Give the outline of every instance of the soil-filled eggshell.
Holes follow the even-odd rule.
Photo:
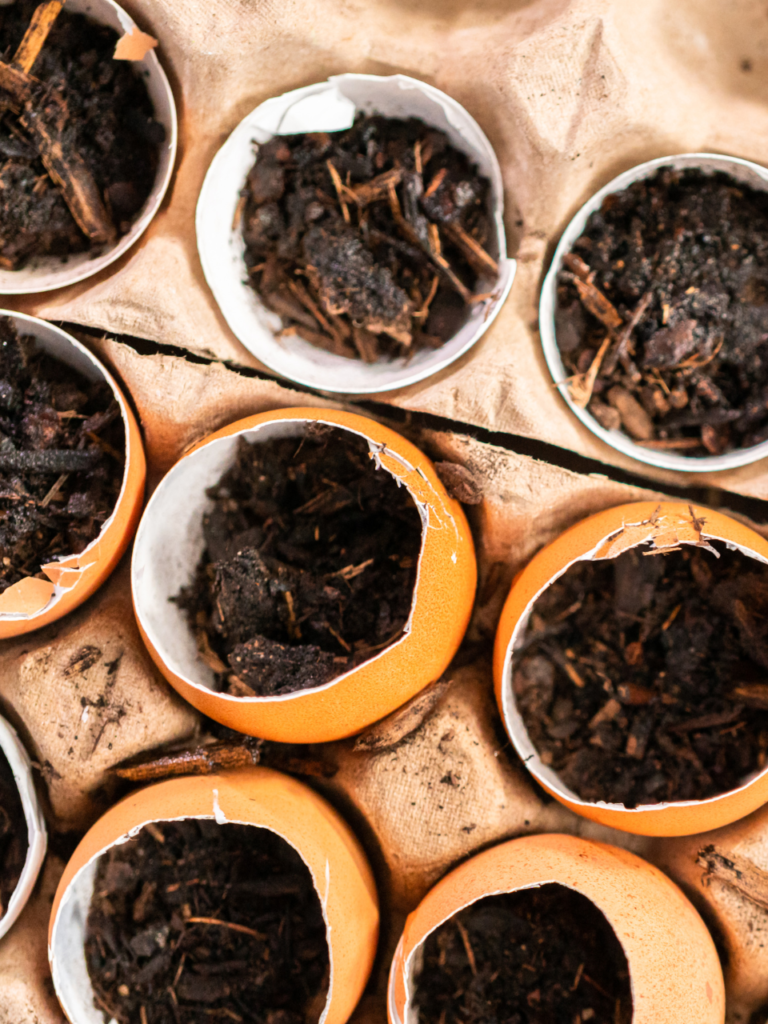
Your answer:
[[[418,1024],[418,1011],[413,1004],[418,953],[429,934],[463,908],[486,896],[554,883],[573,889],[590,899],[606,918],[618,938],[628,962],[633,1005],[632,1024],[723,1024],[725,999],[722,973],[714,943],[702,919],[680,889],[656,868],[630,853],[613,846],[564,835],[552,834],[518,838],[480,853],[445,876],[410,914],[391,965],[388,994],[389,1024]]]
[[[71,335],[47,322],[27,315],[0,309],[0,316],[9,316],[21,336],[31,335],[41,350],[92,380],[103,379],[109,386],[119,407],[125,434],[125,463],[121,488],[113,511],[104,523],[98,536],[80,552],[40,566],[46,578],[27,577],[7,588],[0,596],[0,640],[16,636],[44,626],[62,617],[84,602],[104,581],[116,566],[130,542],[139,519],[144,495],[146,464],[140,431],[133,412],[114,379],[99,360]]]
[[[768,766],[745,779],[737,788],[705,799],[653,804],[627,808],[621,803],[583,801],[561,781],[557,773],[542,761],[531,740],[515,702],[512,684],[514,650],[523,642],[533,605],[543,591],[577,561],[612,558],[638,545],[650,543],[657,552],[711,540],[720,541],[763,564],[768,564],[768,541],[747,526],[716,511],[682,502],[643,502],[610,508],[576,524],[539,552],[514,581],[501,616],[495,642],[494,675],[497,700],[505,727],[526,767],[546,790],[575,812],[609,826],[642,835],[669,836],[693,834],[721,827],[749,814],[768,800]]]
[[[324,799],[297,780],[265,768],[257,767],[215,775],[173,778],[134,792],[113,807],[87,832],[67,865],[53,903],[49,931],[49,956],[56,994],[71,1024],[103,1024],[102,1012],[95,1007],[84,951],[85,924],[99,857],[137,833],[145,824],[191,818],[205,818],[266,828],[282,837],[297,851],[309,869],[323,909],[330,960],[329,989],[320,1024],[345,1024],[357,1003],[370,974],[378,939],[378,900],[373,876],[362,850],[348,826]]]
[[[470,531],[460,503],[449,497],[427,456],[400,435],[373,420],[346,412],[299,407],[261,414],[237,422],[205,439],[178,462],[159,485],[145,511],[135,541],[132,570],[133,599],[139,627],[150,652],[161,671],[180,694],[203,713],[240,732],[282,742],[324,742],[350,736],[395,710],[443,673],[458,648],[469,623],[476,586],[476,561]],[[213,691],[213,672],[199,659],[196,643],[183,612],[170,599],[191,579],[203,546],[202,517],[209,501],[205,493],[231,464],[239,437],[254,441],[302,435],[310,424],[333,425],[365,438],[380,469],[392,474],[410,493],[422,518],[422,540],[411,612],[401,637],[360,665],[315,688],[271,697],[237,697]]]

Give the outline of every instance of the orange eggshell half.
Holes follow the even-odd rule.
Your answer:
[[[578,560],[615,557],[630,548],[650,541],[659,551],[708,540],[720,540],[763,563],[768,563],[768,542],[749,527],[717,511],[683,502],[642,502],[611,508],[581,521],[540,551],[515,579],[501,615],[495,642],[494,669],[496,696],[505,726],[526,767],[549,793],[578,814],[630,833],[655,836],[677,836],[709,831],[746,816],[768,800],[768,766],[735,789],[703,800],[644,805],[631,809],[615,803],[583,801],[562,783],[555,771],[543,764],[516,709],[512,685],[512,651],[523,638],[531,609],[541,592]]]
[[[461,642],[469,622],[476,588],[476,562],[471,534],[460,504],[448,496],[430,461],[419,449],[390,429],[368,418],[342,411],[296,408],[257,415],[237,422],[203,440],[171,469],[147,505],[134,546],[132,574],[134,608],[143,638],[158,667],[180,694],[201,712],[238,731],[281,742],[325,742],[353,735],[401,706],[446,669]],[[299,436],[310,422],[334,425],[366,437],[379,463],[406,486],[422,512],[422,542],[409,631],[377,655],[321,687],[275,697],[236,697],[214,692],[206,681],[212,674],[195,655],[194,640],[185,619],[169,600],[191,577],[202,548],[200,529],[204,488],[216,482],[227,467],[235,434],[286,436],[288,430]]]
[[[501,844],[470,859],[440,881],[409,916],[391,965],[388,993],[389,1024],[417,1024],[417,1011],[413,1005],[416,953],[431,932],[463,908],[488,895],[556,883],[583,894],[602,911],[623,947],[628,962],[633,1003],[632,1024],[723,1024],[725,999],[723,977],[714,943],[702,919],[680,889],[660,871],[633,854],[609,845],[556,834],[523,837]]]
[[[40,566],[47,580],[27,576],[0,594],[0,639],[21,635],[49,624],[72,611],[90,597],[112,572],[127,548],[139,520],[144,494],[146,463],[139,427],[131,409],[115,381],[103,365],[76,339],[49,323],[24,314],[0,310],[0,316],[7,315],[14,321],[20,335],[30,334],[53,356],[78,368],[84,367],[101,375],[111,389],[119,406],[125,431],[125,466],[122,484],[114,510],[97,537],[81,552]]]
[[[216,775],[172,778],[133,793],[111,808],[85,835],[65,869],[53,903],[49,929],[49,956],[57,995],[71,1024],[90,1024],[101,1021],[101,1014],[95,1010],[83,952],[83,924],[94,881],[84,881],[96,858],[146,824],[195,817],[260,826],[281,835],[298,852],[310,870],[326,920],[331,969],[328,997],[321,1021],[325,1024],[345,1024],[358,1001],[370,974],[378,939],[378,900],[372,873],[360,846],[348,826],[324,799],[295,779],[265,768],[256,767]]]

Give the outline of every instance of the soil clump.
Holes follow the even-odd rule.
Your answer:
[[[508,1024],[631,1024],[632,1004],[627,961],[617,937],[602,912],[584,896],[556,883],[537,888],[485,897],[455,915],[429,935],[424,945],[424,958],[414,998],[419,1014],[419,1024],[486,1024],[490,1021]]]
[[[691,456],[709,456],[754,446],[768,439],[768,195],[724,174],[663,168],[655,174],[607,197],[567,256],[558,279],[556,322],[558,344],[568,373],[571,397],[607,429],[620,429],[641,446]]]
[[[618,803],[628,806],[703,799],[737,788],[749,774],[762,769],[768,759],[768,567],[718,541],[709,548],[687,546],[667,554],[646,555],[647,548],[633,548],[614,559],[576,562],[537,599],[521,649],[515,654],[513,684],[517,704],[531,739],[544,762],[583,800]]]
[[[359,116],[352,128],[341,132],[278,136],[260,147],[240,199],[249,281],[267,307],[282,316],[285,334],[298,334],[307,341],[336,354],[370,363],[386,358],[409,357],[421,349],[439,347],[464,324],[473,305],[488,296],[498,275],[498,265],[488,250],[494,246],[493,224],[489,215],[490,185],[465,154],[453,147],[445,134],[417,119],[396,119],[375,115]]]
[[[175,599],[187,615],[202,658],[216,674],[218,688],[236,696],[273,695],[319,686],[380,652],[401,636],[412,604],[422,533],[421,517],[409,492],[371,458],[367,441],[347,431],[321,426],[310,428],[304,436],[251,444],[240,438],[234,465],[208,493],[214,507],[203,518],[205,547],[192,582]]]
[[[111,849],[99,862],[86,928],[85,953],[96,1002],[107,1022],[114,1017],[121,1024],[209,1024],[212,1018],[255,1024],[317,1024],[327,996],[329,960],[325,923],[308,868],[288,842],[268,830],[245,825],[193,819],[180,822],[160,822],[145,826],[135,838]]]
[[[27,576],[46,578],[40,571],[41,564],[80,552],[97,537],[116,504],[124,476],[125,441],[123,420],[111,389],[104,380],[93,381],[39,349],[31,336],[20,337],[11,318],[1,317],[0,322],[0,593]]]

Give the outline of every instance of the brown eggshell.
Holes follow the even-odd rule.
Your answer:
[[[122,486],[113,512],[104,524],[100,533],[82,552],[40,566],[48,580],[28,577],[8,588],[0,596],[0,640],[36,630],[62,617],[85,601],[108,577],[127,548],[139,518],[144,494],[146,463],[139,429],[131,409],[113,378],[98,359],[71,335],[49,323],[27,315],[0,309],[0,316],[9,316],[21,335],[32,335],[42,350],[78,371],[91,380],[104,379],[112,391],[119,406],[125,431],[126,457]]]
[[[538,553],[514,581],[497,629],[494,657],[494,677],[498,703],[507,731],[528,769],[546,790],[575,812],[612,827],[643,835],[660,836],[687,835],[721,827],[749,814],[768,800],[768,765],[733,790],[703,800],[641,805],[631,809],[617,803],[583,801],[565,786],[553,769],[543,764],[516,709],[512,685],[512,657],[514,648],[522,641],[533,605],[541,593],[576,561],[611,558],[648,541],[660,552],[684,544],[694,545],[709,540],[719,540],[764,564],[768,562],[768,542],[749,527],[716,511],[682,502],[642,502],[610,508],[575,525]]]
[[[375,882],[364,855],[349,827],[323,798],[295,779],[265,768],[255,768],[201,777],[177,777],[136,791],[111,808],[85,835],[65,869],[53,903],[49,931],[49,957],[56,993],[71,1024],[104,1024],[101,1012],[95,1008],[83,947],[85,921],[93,888],[97,859],[111,847],[135,835],[146,823],[198,818],[259,826],[277,833],[298,851],[311,873],[326,919],[330,964],[330,988],[320,1024],[345,1024],[357,1003],[370,973],[377,945],[379,914]]]
[[[590,899],[605,916],[619,940],[627,958],[633,1002],[632,1024],[722,1024],[724,1015],[724,990],[722,974],[714,943],[701,918],[682,892],[660,871],[633,854],[619,848],[566,835],[553,834],[524,837],[496,846],[470,859],[442,879],[409,916],[391,966],[388,996],[389,1024],[418,1024],[418,1012],[412,1004],[418,951],[429,934],[461,909],[488,895],[556,883],[575,890]]]
[[[372,420],[343,411],[299,408],[261,414],[239,421],[211,435],[178,462],[159,485],[145,511],[134,545],[132,572],[133,600],[139,626],[150,653],[170,683],[193,705],[208,716],[240,732],[282,742],[324,742],[352,735],[396,709],[444,672],[460,644],[470,619],[476,584],[476,563],[471,534],[460,504],[449,497],[426,456],[394,431]],[[308,423],[332,424],[366,438],[377,463],[407,486],[422,516],[422,544],[411,614],[403,636],[369,660],[320,687],[275,697],[236,697],[212,691],[213,673],[198,657],[195,641],[182,611],[169,600],[191,578],[203,547],[202,524],[206,488],[214,484],[232,461],[239,436],[270,438],[302,435]]]

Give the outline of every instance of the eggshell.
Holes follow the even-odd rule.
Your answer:
[[[514,581],[501,616],[495,642],[494,673],[497,700],[507,731],[526,767],[551,795],[579,814],[609,826],[642,835],[661,836],[687,835],[721,827],[747,815],[768,800],[768,766],[745,780],[736,789],[702,800],[642,805],[629,809],[618,803],[584,801],[564,785],[555,771],[542,763],[516,707],[512,686],[512,661],[514,649],[522,643],[533,605],[542,592],[576,561],[613,558],[632,547],[650,540],[658,551],[684,544],[694,545],[706,540],[719,540],[762,563],[768,564],[768,542],[749,527],[717,511],[683,502],[642,502],[610,508],[578,523],[540,551]]]
[[[132,576],[134,607],[145,642],[158,667],[183,697],[205,714],[240,732],[282,742],[324,742],[350,736],[398,708],[446,669],[467,630],[476,587],[476,563],[470,531],[460,504],[448,496],[427,456],[395,432],[370,419],[347,412],[309,408],[296,408],[261,414],[237,422],[205,439],[170,470],[155,492],[144,513],[134,545]],[[212,691],[213,672],[199,659],[195,639],[180,608],[169,600],[191,577],[203,548],[202,514],[211,505],[204,492],[217,481],[234,458],[238,436],[264,440],[277,437],[300,436],[311,422],[333,425],[367,438],[373,458],[410,490],[422,518],[422,544],[411,612],[402,637],[361,665],[316,688],[273,697],[236,697]]]
[[[134,415],[114,379],[98,359],[71,335],[47,322],[28,315],[0,309],[0,316],[9,316],[21,335],[32,335],[41,349],[91,380],[105,379],[119,405],[125,431],[126,457],[123,481],[115,507],[98,536],[79,554],[66,556],[40,566],[48,581],[27,577],[7,589],[0,596],[0,640],[37,629],[58,619],[80,605],[99,587],[112,571],[127,548],[140,516],[146,473],[146,464],[140,432]]]
[[[99,857],[114,845],[127,841],[148,823],[201,818],[259,826],[275,832],[295,848],[310,870],[326,922],[330,961],[329,993],[319,1024],[345,1024],[364,988],[372,967],[378,936],[378,901],[373,877],[362,850],[348,826],[325,800],[300,782],[269,769],[255,768],[201,777],[188,776],[164,781],[133,793],[111,808],[85,835],[65,869],[53,903],[49,931],[49,955],[55,991],[71,1024],[104,1024],[101,1012],[95,1008],[84,953],[85,925]]]
[[[518,838],[480,853],[448,874],[429,893],[408,918],[390,970],[388,997],[389,1024],[418,1024],[418,1010],[412,1005],[419,949],[430,933],[459,911],[485,896],[556,883],[582,893],[602,911],[623,947],[628,962],[633,1003],[632,1024],[722,1024],[724,1017],[724,984],[716,949],[706,926],[686,897],[662,872],[631,853],[612,846],[565,835],[551,834]]]
[[[686,472],[707,472],[731,469],[757,461],[768,456],[768,441],[722,454],[694,457],[669,451],[655,450],[638,444],[622,430],[608,430],[597,421],[588,409],[582,408],[573,402],[567,383],[568,376],[556,338],[555,313],[557,302],[557,278],[563,267],[563,257],[571,251],[575,242],[585,230],[589,217],[600,208],[608,196],[626,189],[634,182],[651,177],[664,167],[679,169],[692,168],[710,174],[720,172],[727,173],[737,183],[742,182],[759,191],[768,191],[768,168],[742,158],[710,153],[686,153],[653,159],[633,167],[616,177],[591,197],[576,214],[563,232],[541,290],[539,316],[542,348],[548,367],[562,397],[579,420],[600,439],[615,449],[648,465]]]
[[[0,717],[0,747],[12,771],[24,812],[28,844],[25,860],[19,879],[6,908],[0,908],[0,939],[7,934],[25,906],[32,892],[45,857],[47,845],[47,832],[44,818],[38,801],[30,759],[15,730],[4,718]]]
[[[443,369],[468,351],[488,329],[507,297],[515,275],[516,261],[507,258],[503,216],[504,191],[500,166],[492,146],[477,122],[461,104],[434,86],[405,75],[382,76],[348,73],[268,99],[245,117],[217,153],[207,173],[198,201],[196,223],[198,248],[205,277],[224,316],[235,335],[261,362],[290,380],[316,389],[338,393],[378,393],[412,384]],[[351,127],[357,112],[403,118],[416,117],[446,133],[454,147],[468,155],[491,184],[489,204],[491,237],[487,247],[499,266],[497,277],[480,280],[476,292],[493,294],[474,305],[466,322],[442,346],[370,364],[329,353],[294,334],[277,337],[282,325],[279,316],[267,309],[246,280],[243,239],[239,211],[240,195],[259,146],[278,134],[342,130]]]
[[[36,257],[19,270],[0,269],[0,294],[24,294],[48,291],[81,281],[98,273],[125,253],[144,232],[160,207],[172,176],[176,154],[178,130],[175,103],[169,82],[154,50],[149,50],[135,65],[137,71],[144,79],[154,110],[154,117],[165,128],[165,141],[160,144],[154,186],[128,232],[96,256],[87,251],[70,255],[66,260],[52,256]],[[139,30],[130,16],[115,0],[66,0],[66,10],[72,14],[82,14],[113,29],[122,37],[134,35]]]

